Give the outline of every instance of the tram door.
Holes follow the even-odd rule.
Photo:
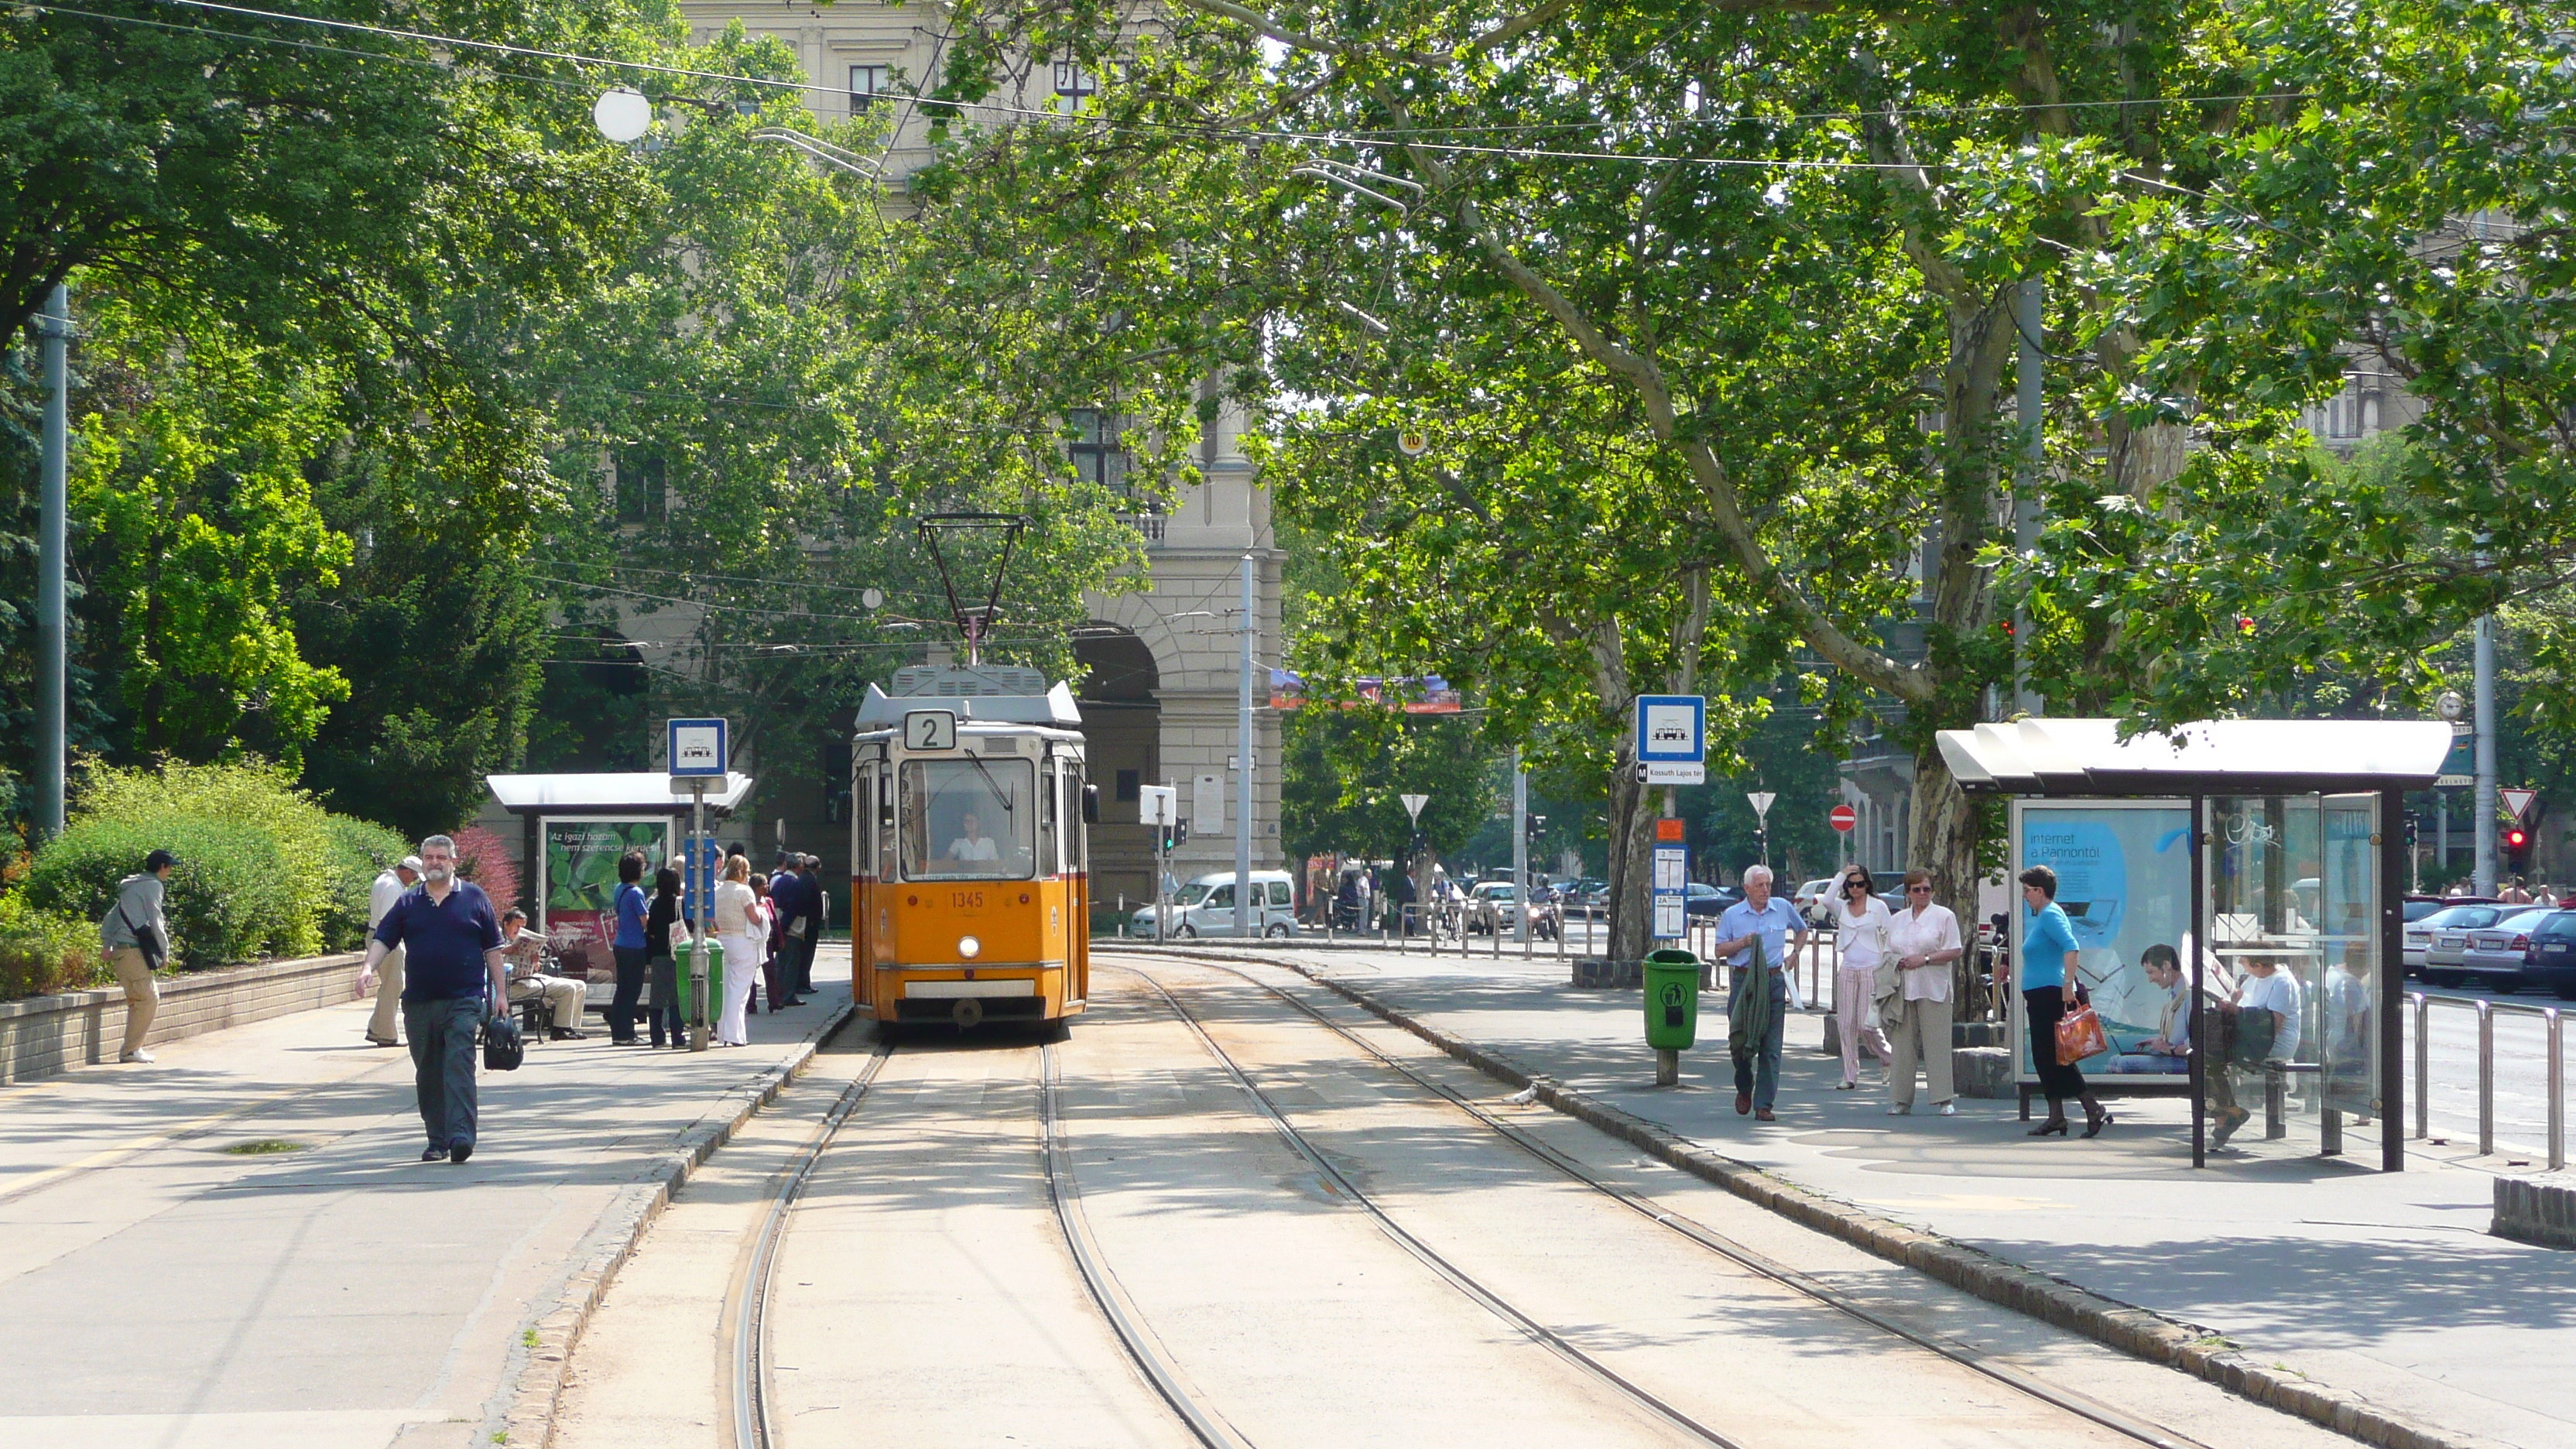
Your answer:
[[[1068,1002],[1087,1001],[1090,921],[1084,774],[1080,761],[1070,758],[1063,761],[1059,813],[1067,890],[1068,934],[1066,996]]]

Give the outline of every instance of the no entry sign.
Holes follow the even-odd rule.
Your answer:
[[[1849,833],[1857,827],[1857,813],[1849,804],[1838,804],[1829,812],[1829,823],[1836,832]]]

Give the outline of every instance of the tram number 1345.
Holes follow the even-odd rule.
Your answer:
[[[964,891],[951,891],[951,909],[981,909],[984,905],[984,891]]]

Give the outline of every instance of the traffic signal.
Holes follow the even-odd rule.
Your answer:
[[[1176,821],[1165,830],[1165,850],[1176,849],[1185,844],[1188,838],[1188,822]]]
[[[1540,838],[1545,828],[1547,816],[1539,814],[1530,814],[1525,817],[1525,831],[1527,839],[1532,843],[1536,843]]]
[[[2525,856],[2530,843],[2529,833],[2521,825],[2513,825],[2505,828],[2499,841],[2510,869],[2517,872],[2525,868]]]

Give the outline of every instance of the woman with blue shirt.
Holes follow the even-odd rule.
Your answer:
[[[2058,882],[2053,869],[2035,865],[2020,874],[2027,908],[2020,945],[2019,984],[2025,1003],[2032,1063],[2051,1107],[2047,1119],[2028,1135],[2066,1135],[2070,1125],[2064,1109],[2065,1098],[2079,1098],[2089,1119],[2085,1137],[2095,1137],[2112,1121],[2112,1115],[2098,1104],[2078,1067],[2058,1062],[2057,1028],[2066,1011],[2077,982],[2078,949],[2067,913],[2053,901]]]
[[[607,1014],[612,1030],[612,1044],[634,1046],[640,1041],[635,1030],[638,1004],[644,988],[648,956],[647,918],[650,904],[640,886],[646,867],[646,858],[640,850],[628,850],[618,861],[619,887],[613,901],[616,924],[611,944],[616,976],[615,992]]]

